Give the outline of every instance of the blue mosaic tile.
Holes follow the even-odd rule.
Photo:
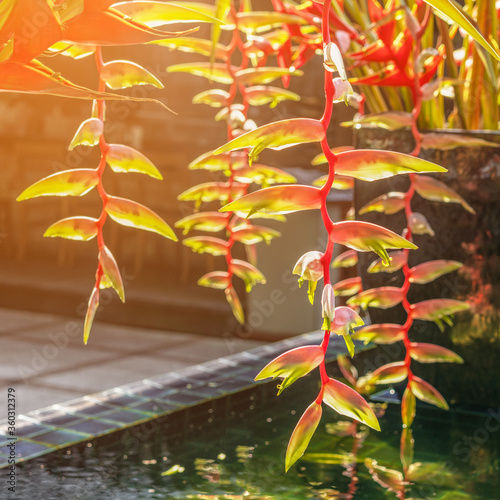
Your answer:
[[[129,424],[152,418],[151,415],[132,410],[119,410],[117,411],[109,412],[102,415],[102,418],[108,421],[112,421],[117,422],[124,424]]]
[[[157,398],[160,400],[164,400],[168,402],[172,402],[181,405],[188,406],[193,404],[198,403],[206,399],[206,397],[195,394],[191,392],[179,392],[167,395],[166,394],[165,398]]]
[[[30,437],[30,438],[42,433],[54,430],[55,428],[54,426],[42,424],[43,423],[26,423],[22,424],[18,423],[16,427],[16,436],[19,437]]]
[[[94,396],[91,398],[108,405],[122,407],[128,407],[134,404],[145,400],[146,398],[140,396],[122,393],[115,392],[111,393],[103,394],[102,397],[99,395]]]
[[[50,445],[46,445],[39,443],[34,442],[26,439],[17,440],[15,450],[17,459],[25,460],[29,458],[33,458],[40,455],[52,450],[53,449]],[[9,454],[10,450],[8,447],[5,451],[4,447],[0,449],[0,453],[5,453]]]
[[[95,402],[97,401],[90,401],[86,400],[86,404],[79,407],[75,405],[75,406],[70,409],[68,408],[69,411],[74,411],[75,415],[90,416],[98,416],[110,410],[116,408],[111,405]]]
[[[179,409],[178,405],[159,400],[153,400],[147,401],[130,407],[133,409],[139,411],[148,412],[159,415],[174,411]]]
[[[109,422],[98,419],[90,419],[85,421],[67,426],[66,429],[68,430],[80,432],[87,434],[93,437],[94,436],[102,435],[108,433],[117,429],[117,425],[113,422]]]
[[[50,432],[36,436],[33,440],[39,443],[45,444],[58,447],[65,445],[65,446],[85,440],[91,436],[89,434],[85,434],[78,432],[74,432],[67,430],[56,430],[51,432]]]

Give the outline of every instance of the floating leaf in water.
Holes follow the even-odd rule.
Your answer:
[[[90,118],[81,123],[81,124],[71,142],[68,149],[73,150],[77,146],[81,145],[86,146],[94,146],[99,143],[99,139],[103,132],[103,123],[100,119],[96,118]]]
[[[359,292],[362,288],[361,277],[355,277],[353,278],[348,278],[344,280],[337,282],[333,287],[334,292],[336,296],[351,296]]]
[[[359,209],[359,214],[362,215],[366,213],[375,211],[389,215],[394,214],[404,209],[406,201],[406,197],[405,193],[397,192],[389,192],[378,197],[372,200]]]
[[[279,214],[285,214],[302,210],[319,209],[321,205],[321,199],[319,189],[309,186],[301,185],[293,185],[291,186],[274,186],[262,189],[246,195],[236,200],[221,208],[221,212],[234,211],[240,212],[247,217],[251,217],[254,213]]]
[[[401,302],[405,296],[401,289],[396,287],[384,286],[363,291],[352,297],[346,303],[351,306],[359,306],[363,309],[370,307],[385,309],[393,307]]]
[[[365,464],[374,480],[383,487],[393,492],[400,490],[409,483],[404,480],[403,474],[399,471],[393,469],[389,469],[383,466],[378,465],[377,461],[370,458],[365,459]]]
[[[232,232],[233,239],[247,245],[252,245],[264,241],[269,244],[272,239],[281,235],[281,233],[273,229],[261,226],[250,225],[250,226],[239,227],[234,229]]]
[[[412,342],[409,350],[411,358],[422,363],[447,362],[459,363],[460,364],[464,362],[464,361],[459,355],[448,349],[435,344],[423,343],[418,343]]]
[[[402,248],[417,249],[415,245],[404,238],[385,228],[371,223],[359,221],[343,221],[334,224],[330,236],[333,241],[349,247],[357,251],[373,251],[379,255],[387,265],[390,263],[389,256],[386,249],[393,248]]]
[[[208,236],[197,236],[184,239],[182,243],[186,246],[190,248],[196,253],[208,253],[215,256],[227,255],[228,249],[227,242],[219,238],[212,237]]]
[[[124,226],[137,228],[157,233],[176,242],[177,238],[175,234],[165,221],[152,210],[134,201],[113,196],[109,196],[106,204],[105,209],[109,216],[116,222]]]
[[[106,156],[106,161],[114,172],[135,172],[145,174],[157,179],[163,179],[162,175],[150,160],[144,155],[135,149],[128,146],[116,144],[109,144]]]
[[[372,374],[370,378],[370,382],[378,385],[381,384],[391,384],[400,382],[407,378],[407,368],[403,360],[400,362],[395,362],[384,365],[376,369]]]
[[[265,284],[266,282],[265,276],[253,265],[247,262],[237,259],[233,259],[231,263],[231,268],[234,274],[244,281],[247,292],[250,292],[253,286],[258,283]]]
[[[500,144],[484,140],[480,138],[455,134],[439,133],[426,133],[422,135],[422,142],[421,147],[424,149],[451,150],[460,147],[500,147]]]
[[[409,386],[414,395],[419,399],[423,401],[436,406],[443,409],[448,410],[449,408],[447,403],[443,397],[432,385],[418,377],[414,376],[410,382]]]
[[[303,455],[320,421],[322,413],[322,409],[320,404],[313,402],[306,410],[297,424],[292,434],[287,447],[285,462],[285,470],[288,471],[291,466]]]
[[[198,213],[195,213],[185,217],[175,223],[175,227],[183,228],[183,234],[186,235],[193,229],[210,232],[216,232],[220,231],[226,227],[228,222],[228,215],[217,212],[202,212]]]
[[[418,265],[410,269],[410,274],[409,281],[412,283],[425,284],[434,280],[443,275],[461,268],[463,264],[457,261],[449,260],[436,260],[430,261]]]
[[[232,140],[215,150],[214,154],[226,153],[230,151],[248,148],[252,149],[249,158],[250,163],[256,158],[258,154],[266,148],[276,149],[279,150],[299,144],[314,142],[319,142],[323,139],[325,132],[321,121],[307,118],[294,118],[270,123],[257,128],[238,137]]]
[[[17,197],[17,201],[21,201],[42,196],[83,196],[93,189],[99,183],[99,176],[96,170],[92,169],[75,169],[55,173],[38,181],[27,188]]]
[[[81,241],[89,241],[97,235],[97,219],[93,218],[80,216],[81,217],[71,217],[60,220],[53,224],[45,231],[44,236],[47,237],[61,237],[67,239]]]
[[[349,250],[340,254],[333,260],[332,265],[333,268],[346,268],[355,266],[358,262],[358,258],[356,250]]]
[[[109,288],[113,288],[117,293],[121,301],[125,303],[125,297],[123,283],[115,258],[106,246],[103,246],[99,252],[99,263],[101,266],[103,271],[103,275],[100,282],[100,289]]]
[[[405,337],[405,331],[402,325],[399,325],[387,323],[375,324],[365,326],[357,330],[353,335],[353,339],[363,341],[366,343],[373,342],[379,344],[391,344],[404,339]]]
[[[150,85],[162,89],[163,87],[162,83],[150,72],[141,66],[130,61],[120,60],[116,60],[105,63],[100,74],[100,78],[105,82],[107,87],[113,90],[128,88],[139,85]]]
[[[311,345],[309,346],[304,346],[293,349],[282,354],[266,365],[255,378],[255,380],[260,380],[272,377],[273,379],[279,377],[284,379],[282,383],[278,386],[279,391],[278,395],[299,378],[306,375],[320,364],[324,358],[324,353],[322,349],[319,345]]]
[[[428,176],[417,176],[414,180],[414,185],[415,189],[420,196],[431,201],[451,203],[459,203],[465,209],[475,215],[475,210],[459,195],[445,184],[438,180]]]
[[[399,270],[405,265],[407,261],[407,257],[405,251],[396,251],[388,254],[390,259],[390,263],[387,267],[382,259],[378,259],[370,264],[371,265],[367,268],[368,273],[378,273],[380,272],[391,273],[395,272]]]
[[[412,318],[435,322],[442,332],[444,329],[443,321],[450,325],[452,324],[451,317],[455,313],[467,310],[470,308],[469,304],[463,301],[452,299],[430,299],[412,305]]]
[[[168,470],[161,473],[162,476],[168,476],[184,472],[185,468],[177,464],[169,468]]]
[[[446,172],[446,169],[431,162],[409,155],[401,153],[381,150],[367,150],[359,149],[338,153],[335,168],[336,173],[361,180],[370,181],[388,178],[398,174],[436,172]]]
[[[343,415],[348,416],[363,423],[376,430],[381,430],[378,421],[370,405],[355,391],[346,385],[340,382],[330,378],[327,384],[324,385],[323,401],[337,412]]]
[[[198,281],[197,284],[201,286],[208,287],[216,289],[226,289],[229,285],[230,280],[228,272],[218,271],[213,271],[202,276]]]

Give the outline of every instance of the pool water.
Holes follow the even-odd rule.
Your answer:
[[[284,457],[289,436],[315,391],[298,383],[270,403],[261,404],[254,396],[249,396],[247,407],[232,412],[224,424],[209,408],[199,412],[206,420],[183,427],[155,421],[104,440],[95,441],[54,454],[38,458],[17,467],[16,499],[197,499],[297,500],[306,499],[392,499],[489,500],[500,499],[500,409],[443,412],[426,406],[419,407],[413,427],[414,455],[408,474],[403,475],[400,454],[401,425],[398,405],[389,404],[380,420],[382,432],[372,431],[361,425],[352,425],[325,406],[322,420],[306,453],[288,473],[284,473]]]

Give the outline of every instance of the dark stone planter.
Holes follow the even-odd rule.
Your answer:
[[[414,242],[420,249],[410,252],[410,267],[429,260],[442,259],[456,260],[465,264],[460,271],[448,274],[427,285],[411,285],[408,299],[413,303],[433,298],[452,298],[469,301],[472,311],[458,314],[454,319],[454,326],[442,333],[433,323],[416,321],[410,335],[412,340],[439,344],[452,349],[464,358],[466,365],[415,364],[415,371],[438,388],[449,401],[469,402],[500,406],[500,381],[498,363],[500,356],[500,149],[489,147],[464,148],[445,151],[423,150],[420,156],[448,168],[447,174],[431,174],[461,195],[477,211],[474,216],[458,204],[431,202],[415,194],[412,204],[413,211],[423,213],[435,232],[435,236],[415,235]],[[358,149],[384,149],[409,153],[415,145],[410,130],[390,132],[379,129],[361,128],[355,132],[355,144]],[[390,191],[407,191],[409,183],[408,176],[400,175],[389,179],[370,183],[356,181],[354,198],[356,211],[376,197]],[[374,259],[373,254],[359,254],[359,268],[365,289],[386,285],[399,286],[403,283],[402,272],[369,274],[365,270]],[[385,226],[399,234],[406,225],[404,212],[388,215],[372,212],[356,218]],[[372,323],[390,322],[402,324],[407,316],[400,305],[389,310],[369,309]],[[500,144],[500,132],[477,132],[467,134]]]

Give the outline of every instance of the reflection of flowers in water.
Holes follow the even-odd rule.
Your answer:
[[[465,299],[470,305],[471,317],[463,321],[459,321],[452,333],[453,343],[467,345],[478,339],[482,339],[488,342],[495,342],[500,340],[500,314],[497,303],[500,295],[500,258],[496,253],[487,251],[490,236],[488,232],[477,236],[474,242],[461,244],[469,256],[460,273],[470,284],[470,289]]]

